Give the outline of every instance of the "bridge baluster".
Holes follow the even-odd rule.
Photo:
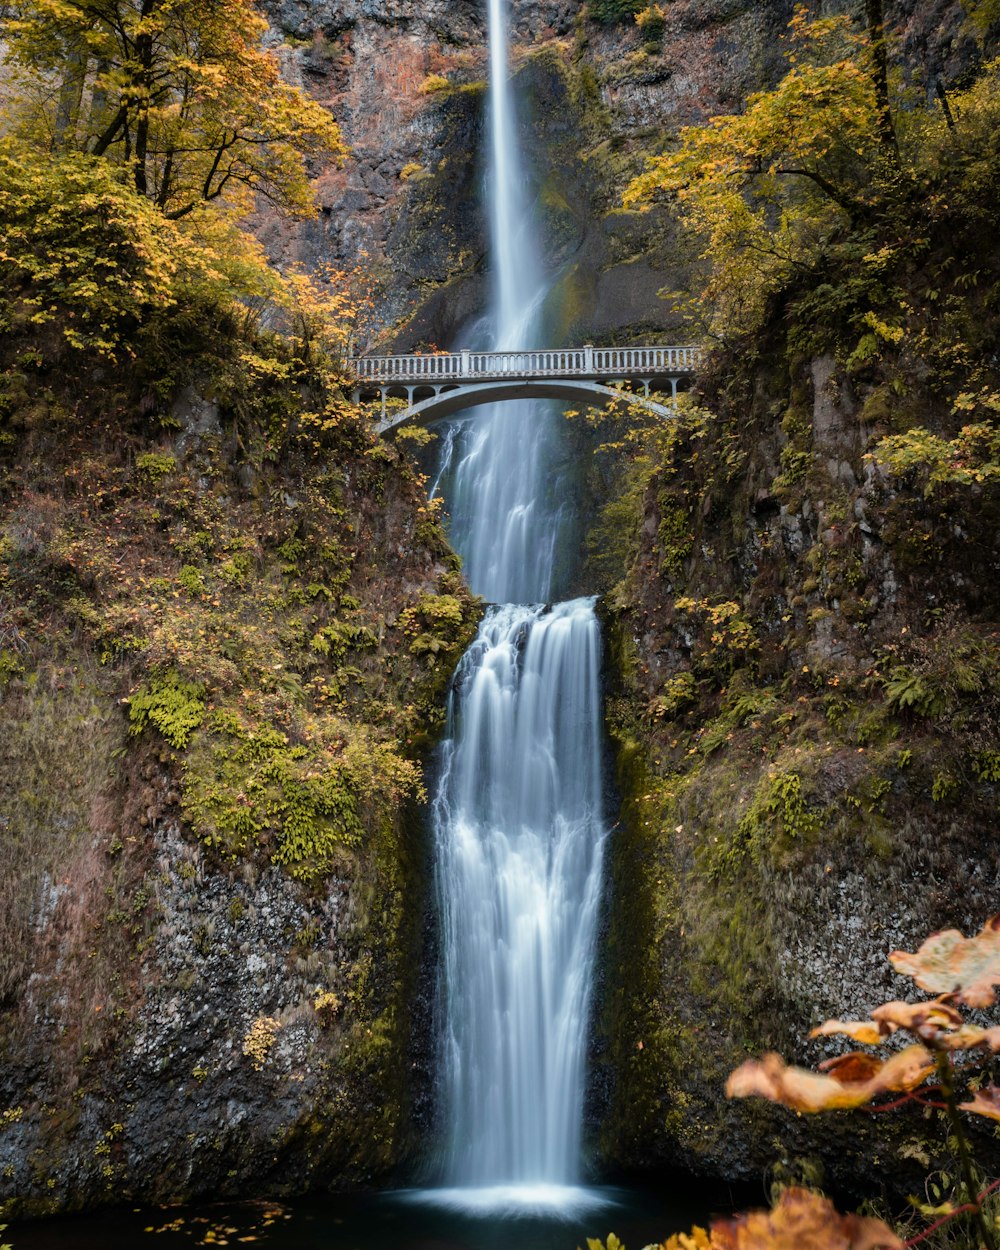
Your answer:
[[[658,375],[671,384],[670,400],[676,400],[679,382],[699,368],[703,350],[696,346],[648,346],[600,348],[586,345],[579,348],[552,348],[506,352],[473,352],[463,348],[456,352],[424,355],[411,354],[368,356],[349,359],[347,363],[356,381],[368,383],[367,390],[377,390],[384,406],[388,387],[402,385],[410,398],[411,405],[423,410],[413,399],[414,384],[424,381],[454,380],[448,391],[467,382],[479,382],[515,378],[578,378],[638,384],[642,392],[648,396],[650,380]],[[432,385],[436,395],[442,388]]]

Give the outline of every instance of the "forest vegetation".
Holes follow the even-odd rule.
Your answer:
[[[607,600],[624,683],[610,720],[634,827],[644,828],[644,855],[673,886],[648,892],[649,917],[617,938],[625,949],[642,933],[660,934],[617,1007],[644,1017],[622,1040],[632,1049],[619,1117],[673,1116],[640,1069],[675,1067],[686,1099],[673,1131],[694,1120],[690,1150],[711,1121],[702,1087],[737,1067],[741,1050],[798,1047],[788,1012],[822,1012],[824,985],[790,984],[767,969],[797,931],[781,914],[799,910],[804,926],[830,904],[821,877],[861,863],[876,898],[855,901],[875,930],[915,889],[898,857],[906,838],[934,839],[944,862],[967,853],[989,860],[1000,743],[995,536],[1000,445],[1000,277],[994,241],[1000,214],[1000,64],[995,58],[996,13],[989,5],[968,7],[980,57],[959,85],[903,64],[877,2],[855,12],[818,17],[799,7],[788,29],[785,75],[735,113],[687,127],[626,188],[628,208],[672,207],[701,257],[691,284],[668,295],[687,312],[694,336],[717,345],[697,392],[674,427],[643,431],[601,417],[608,445],[628,466],[590,542],[611,566],[629,569]],[[872,1012],[887,1027],[830,1021],[811,1035],[874,1043],[900,1027],[915,1029],[922,1061],[880,1087],[879,1073],[908,1066],[904,1049],[883,1065],[869,1053],[810,1049],[827,1075],[789,1078],[777,1054],[741,1065],[728,1082],[729,1095],[758,1094],[803,1113],[862,1104],[879,1095],[894,1110],[936,1069],[933,1106],[950,1116],[949,1149],[927,1153],[951,1177],[898,1237],[883,1223],[839,1217],[805,1189],[786,1189],[774,1210],[669,1240],[668,1247],[995,1245],[997,1212],[993,1134],[978,1135],[978,1171],[961,1120],[993,1112],[976,1100],[991,1071],[996,1038],[983,1039],[984,1063],[953,1062],[962,979],[954,971],[936,1005],[889,1004]],[[885,1138],[841,1114],[840,1149],[884,1150]],[[765,1118],[789,1154],[800,1124]],[[971,822],[968,835],[930,813],[945,804]],[[619,860],[620,886],[638,884],[638,857]],[[870,1005],[887,982],[881,974],[853,999]],[[674,994],[700,981],[698,1015]],[[983,965],[1000,973],[990,936],[983,935]],[[646,519],[642,533],[626,528],[637,511]],[[969,1098],[957,1112],[954,1085]],[[993,1005],[992,988],[972,1004]]]

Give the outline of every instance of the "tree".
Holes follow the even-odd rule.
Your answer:
[[[869,40],[843,16],[812,21],[801,7],[790,24],[789,71],[773,90],[752,95],[743,114],[712,117],[706,124],[683,128],[677,149],[650,159],[647,170],[630,184],[625,193],[625,206],[645,208],[662,192],[677,199],[684,222],[704,239],[715,274],[704,295],[712,302],[722,297],[722,311],[728,332],[751,327],[757,320],[765,294],[797,269],[809,264],[833,232],[863,221],[871,209],[874,172],[888,173],[887,139]]]
[[[253,194],[260,194],[281,210],[301,215],[313,209],[305,160],[321,154],[339,157],[345,150],[336,124],[324,108],[281,80],[277,59],[259,46],[266,24],[248,0],[25,0],[9,25],[10,59],[32,75],[35,88],[21,101],[22,115],[53,147],[74,149],[126,165],[137,191],[173,220],[190,214],[198,204],[221,199],[245,208]]]

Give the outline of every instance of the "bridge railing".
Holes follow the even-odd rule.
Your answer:
[[[695,372],[701,356],[700,348],[685,346],[664,346],[613,348],[588,347],[506,352],[462,350],[452,353],[371,356],[354,358],[349,364],[357,379],[377,384],[435,382],[515,376],[533,378],[549,376],[568,377],[647,377]]]

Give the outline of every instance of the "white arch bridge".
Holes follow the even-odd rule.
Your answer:
[[[630,402],[639,404],[662,417],[671,418],[679,388],[694,375],[702,356],[699,347],[663,346],[612,348],[585,347],[503,352],[464,350],[448,353],[356,357],[347,363],[356,380],[353,395],[355,402],[381,402],[381,416],[376,429],[381,434],[409,422],[427,423],[471,407],[503,400],[535,398],[564,400],[584,406],[602,406],[626,392]],[[387,399],[400,398],[407,402],[403,410],[390,410]]]

